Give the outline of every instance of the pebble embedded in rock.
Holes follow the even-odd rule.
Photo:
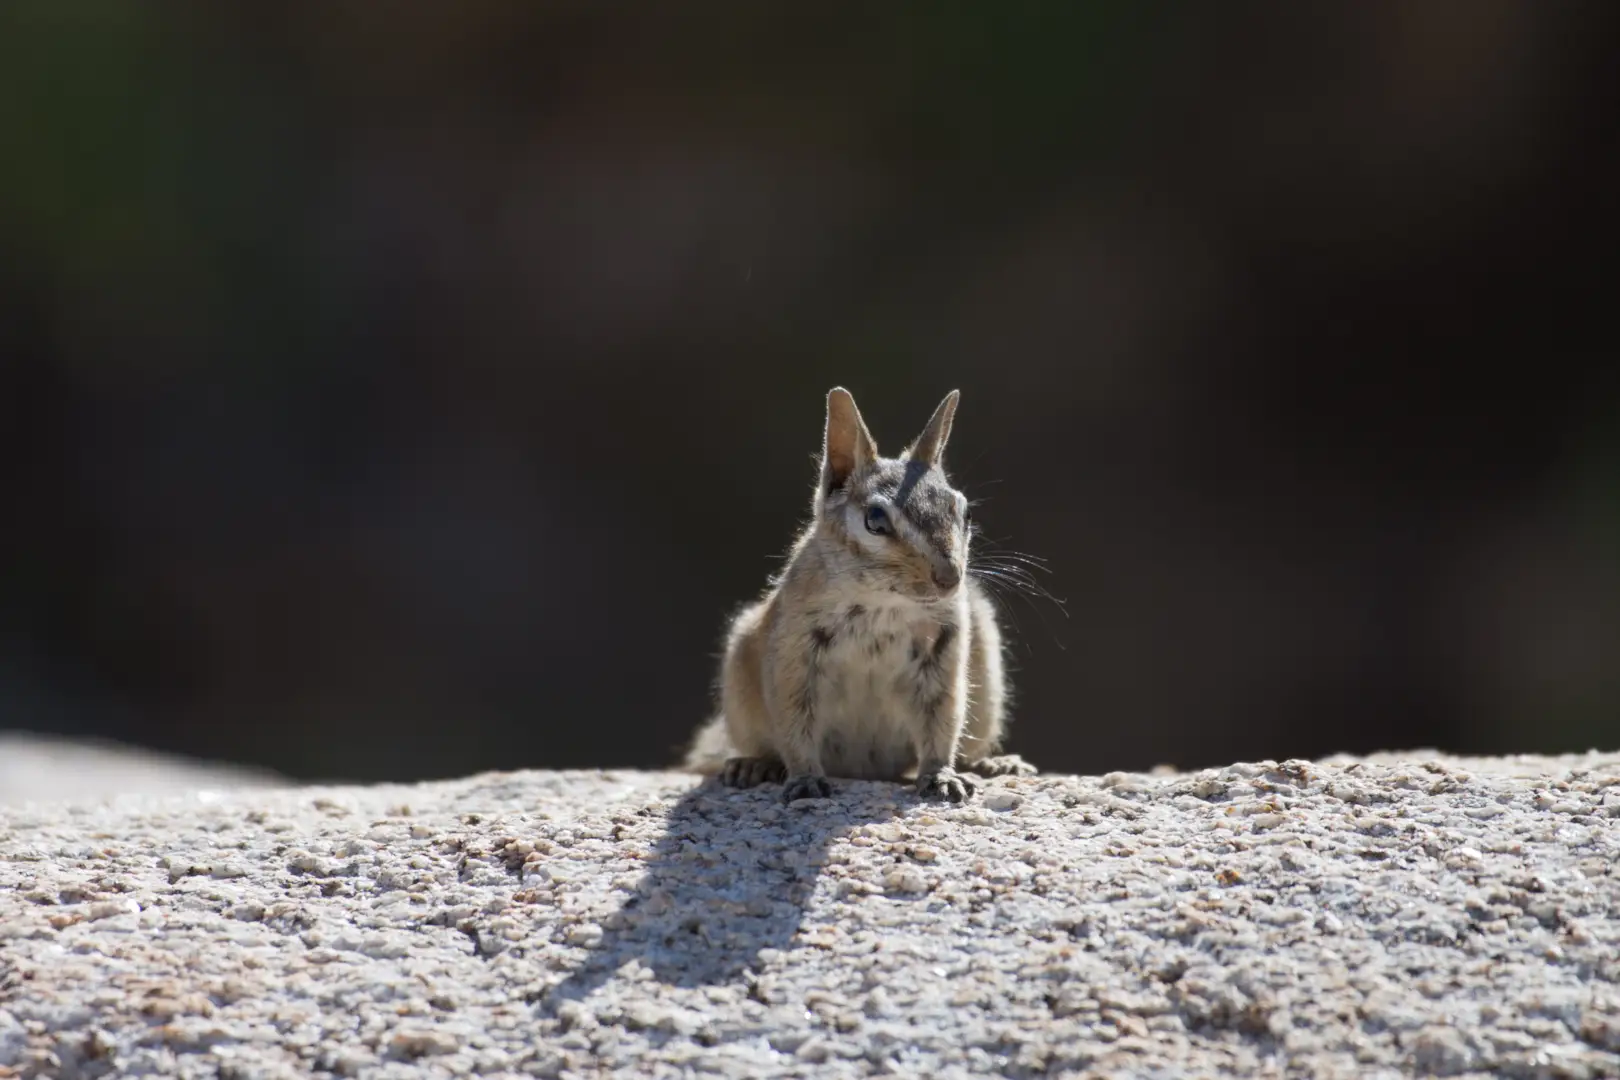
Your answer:
[[[1004,790],[996,790],[986,793],[983,800],[984,804],[988,809],[1002,811],[1014,809],[1023,803],[1023,798],[1017,793]]]

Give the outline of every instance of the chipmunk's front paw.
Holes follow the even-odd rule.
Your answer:
[[[782,760],[772,757],[733,757],[726,761],[719,775],[720,782],[727,787],[748,788],[765,783],[780,782],[787,774]]]
[[[799,774],[788,779],[783,792],[783,802],[788,803],[803,799],[831,797],[832,788],[825,776],[809,774]]]
[[[1037,768],[1016,754],[1006,754],[985,758],[967,765],[971,771],[985,777],[1014,776],[1027,776],[1034,775],[1038,772]]]
[[[923,798],[942,799],[955,803],[961,803],[974,794],[979,786],[976,778],[958,773],[951,767],[946,766],[934,771],[919,775],[917,783],[917,794]]]

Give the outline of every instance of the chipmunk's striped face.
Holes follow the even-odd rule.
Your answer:
[[[957,400],[954,392],[942,402],[924,432],[899,459],[882,459],[846,391],[831,392],[821,482],[815,505],[819,526],[859,558],[863,566],[887,578],[891,589],[922,599],[940,599],[956,593],[964,577],[971,531],[966,497],[950,486],[941,464]]]
[[[849,543],[858,546],[872,562],[893,569],[911,588],[904,591],[945,596],[956,591],[964,576],[969,535],[966,497],[951,487],[939,467],[900,460],[880,460],[854,485],[836,514],[836,525]]]

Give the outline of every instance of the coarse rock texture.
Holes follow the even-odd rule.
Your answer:
[[[676,773],[509,773],[407,787],[294,789],[118,799],[100,806],[30,805],[0,812],[0,1074],[31,1076],[669,1076],[1062,1075],[1141,1076],[1620,1076],[1620,754],[1560,758],[1288,761],[1197,772],[994,780],[966,807],[925,804],[897,785],[840,782],[833,798],[782,806],[779,785],[732,793]]]

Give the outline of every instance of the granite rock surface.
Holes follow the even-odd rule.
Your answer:
[[[23,732],[0,731],[0,807],[35,801],[86,801],[122,794],[170,794],[209,788],[257,788],[287,783],[268,771],[186,758],[113,743],[66,739]]]
[[[518,772],[412,786],[209,790],[0,807],[0,1076],[626,1076],[1562,1076],[1620,1076],[1620,755],[1467,760],[1431,755],[1242,764],[1200,772],[995,779],[965,807],[925,803],[897,785],[842,782],[831,798],[782,806],[779,785],[732,793],[671,772]]]

